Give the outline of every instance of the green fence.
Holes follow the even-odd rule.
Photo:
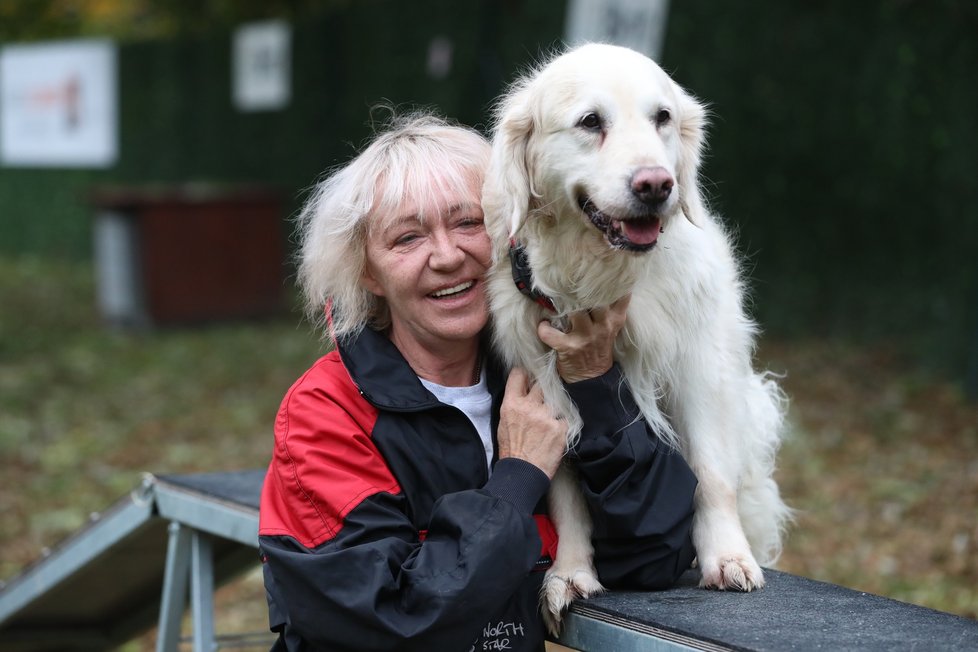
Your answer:
[[[974,81],[978,58],[978,5],[963,0],[788,3],[772,0],[737,3],[706,0],[673,0],[662,63],[680,82],[712,106],[714,116],[704,173],[715,207],[737,231],[756,298],[754,311],[769,333],[893,339],[938,366],[963,375],[966,356],[978,346],[978,155],[978,85]],[[90,254],[90,209],[83,200],[93,184],[195,181],[255,182],[281,188],[291,212],[323,169],[345,160],[368,133],[368,107],[379,101],[432,105],[464,122],[485,127],[489,103],[517,71],[557,44],[564,24],[563,4],[546,0],[397,2],[370,0],[352,3],[293,25],[293,99],[287,110],[239,114],[230,100],[230,33],[216,33],[205,39],[120,44],[121,139],[119,164],[107,171],[0,169],[0,251],[83,257]],[[447,35],[455,45],[454,66],[448,78],[434,81],[425,74],[426,47],[435,35]]]
[[[326,168],[346,160],[369,133],[370,107],[386,101],[397,105],[429,105],[465,123],[485,126],[487,108],[516,68],[557,43],[564,21],[559,3],[454,2],[443,0],[422,3],[379,1],[360,2],[293,24],[292,102],[282,111],[243,113],[231,106],[231,33],[220,32],[192,40],[119,44],[120,154],[116,166],[104,171],[0,168],[0,253],[30,252],[79,258],[91,255],[91,209],[86,200],[95,185],[194,182],[252,182],[280,188],[295,211],[305,191]],[[447,36],[454,45],[452,70],[445,79],[432,79],[426,72],[428,43],[437,36]]]
[[[679,80],[710,103],[715,114],[706,173],[716,206],[737,229],[755,282],[756,311],[769,333],[893,339],[911,353],[957,375],[963,373],[968,350],[978,351],[978,182],[978,132],[973,125],[977,112],[978,4],[948,0],[925,3],[893,1],[784,3],[770,0],[742,3],[685,2],[674,2],[663,61]]]

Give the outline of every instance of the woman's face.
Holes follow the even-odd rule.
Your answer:
[[[362,283],[367,290],[385,299],[390,309],[392,339],[405,354],[415,347],[421,347],[429,352],[438,352],[447,346],[476,339],[488,319],[488,312],[484,276],[490,262],[491,245],[484,224],[477,184],[467,192],[447,191],[432,200],[433,205],[419,206],[411,199],[406,199],[392,219],[381,219],[370,225],[366,245],[366,268]],[[418,219],[419,212],[425,216],[424,222]]]

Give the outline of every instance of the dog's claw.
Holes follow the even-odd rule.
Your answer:
[[[564,614],[574,600],[580,598],[585,599],[603,592],[604,588],[597,579],[592,570],[577,570],[567,574],[548,572],[541,588],[541,598],[543,617],[548,630],[555,637],[559,634]]]
[[[748,592],[762,588],[765,584],[762,570],[753,559],[734,556],[720,559],[711,564],[703,566],[703,575],[699,585],[704,588]]]

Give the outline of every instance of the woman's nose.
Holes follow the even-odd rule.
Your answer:
[[[465,258],[465,252],[459,245],[455,237],[448,233],[443,234],[438,234],[433,240],[434,246],[430,256],[430,264],[433,269],[452,269],[462,263]]]

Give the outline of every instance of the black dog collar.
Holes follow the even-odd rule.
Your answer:
[[[532,281],[532,272],[529,266],[524,245],[518,242],[515,238],[510,238],[509,254],[514,282],[519,291],[533,300],[542,307],[553,312],[557,312],[552,300],[547,296],[534,289]]]

